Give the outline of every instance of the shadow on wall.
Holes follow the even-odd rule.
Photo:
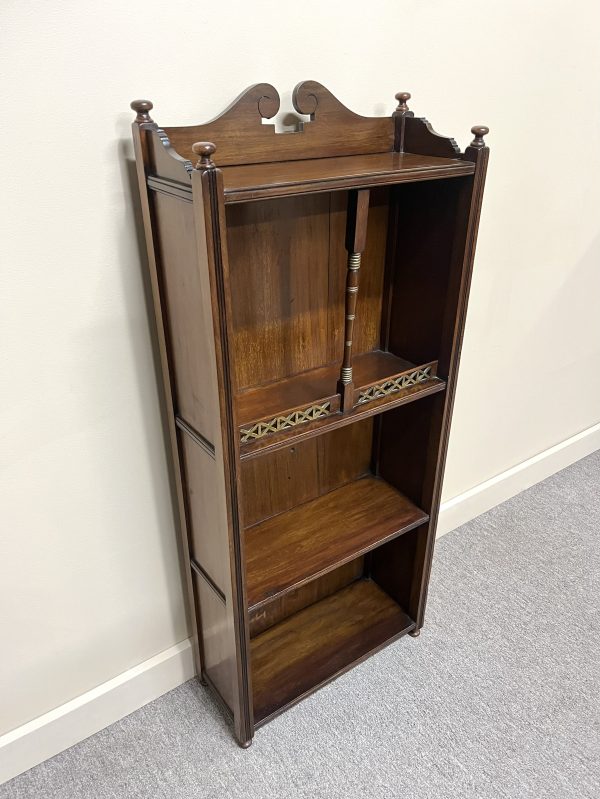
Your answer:
[[[130,239],[133,231],[138,258],[135,264],[131,258],[123,258],[124,265],[130,265],[132,270],[139,270],[140,281],[143,288],[145,312],[148,323],[148,334],[152,347],[153,383],[156,388],[160,409],[162,450],[166,460],[169,484],[171,527],[175,532],[176,545],[178,554],[182,590],[188,631],[192,630],[191,611],[186,600],[186,578],[181,535],[177,534],[180,530],[180,524],[175,474],[172,462],[170,437],[167,420],[167,403],[163,384],[159,345],[156,327],[143,220],[136,167],[131,139],[118,139],[117,144],[117,156],[119,163],[126,210],[124,237]],[[153,461],[151,465],[155,494],[164,493],[164,471]],[[147,392],[149,380],[147,374],[138,366],[137,384],[141,393]],[[150,417],[144,417],[144,423],[147,441],[157,440],[157,430],[152,426]],[[168,536],[163,536],[161,541],[167,557],[172,554],[165,550],[169,541]],[[125,283],[131,277],[124,268],[122,275]],[[178,619],[173,619],[174,627],[178,627]],[[132,337],[138,331],[132,330]],[[136,366],[140,363],[135,359]]]

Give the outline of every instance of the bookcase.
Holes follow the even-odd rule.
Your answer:
[[[161,128],[151,119],[152,102],[134,101],[133,134],[166,403],[198,674],[230,719],[238,744],[248,747],[257,728],[328,681],[405,633],[417,637],[423,624],[444,465],[488,155],[485,126],[471,128],[475,138],[465,152],[408,109],[409,93],[397,93],[398,107],[390,117],[365,118],[350,111],[319,83],[305,80],[293,90],[293,107],[308,119],[296,132],[278,133],[268,121],[280,108],[278,92],[269,84],[252,85],[214,121],[194,126]]]

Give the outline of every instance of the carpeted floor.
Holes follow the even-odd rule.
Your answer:
[[[526,799],[599,799],[600,791],[600,451],[444,537],[437,545],[426,625],[420,639],[404,638],[257,732],[251,749],[240,750],[204,690],[193,680],[69,750],[0,787],[0,799],[193,799],[197,797],[216,799],[371,799]]]

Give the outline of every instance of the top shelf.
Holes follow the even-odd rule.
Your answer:
[[[314,192],[383,185],[462,176],[473,174],[475,167],[474,163],[457,158],[434,157],[407,153],[386,152],[374,154],[323,158],[222,167],[226,203],[233,203]]]

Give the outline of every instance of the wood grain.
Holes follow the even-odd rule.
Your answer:
[[[428,516],[399,492],[384,481],[372,476],[367,476],[246,530],[246,578],[249,607],[253,607],[310,580],[427,521]]]
[[[359,188],[461,176],[473,173],[473,165],[458,158],[446,158],[408,153],[387,152],[371,155],[349,157],[317,158],[300,161],[284,161],[258,165],[227,167],[223,169],[226,203],[236,203],[267,198],[354,188]]]
[[[297,588],[268,602],[249,610],[250,637],[255,637],[265,630],[320,600],[337,592],[364,575],[364,557],[359,557]]]
[[[263,457],[241,462],[241,477],[244,521],[248,527],[297,506],[365,475],[369,470],[372,440],[372,419],[367,419],[283,449],[278,450]]]
[[[197,600],[196,611],[202,623],[202,641],[203,673],[207,674],[216,689],[227,706],[234,712],[236,705],[235,653],[228,608],[201,575],[192,572]]]
[[[284,413],[292,409],[320,401],[335,395],[340,362],[337,362],[269,383],[259,388],[248,390],[237,395],[236,402],[239,425],[246,425],[254,421]],[[414,363],[386,352],[372,351],[355,357],[353,365],[355,388],[364,388],[388,378],[416,368]]]
[[[405,388],[399,391],[364,404],[357,405],[353,410],[345,413],[334,413],[306,424],[302,424],[243,444],[240,448],[240,457],[243,461],[262,456],[279,449],[343,427],[407,404],[444,391],[447,384],[436,376],[427,380]]]
[[[391,117],[363,117],[346,108],[331,92],[315,81],[306,81],[294,87],[293,102],[298,113],[311,116],[311,121],[303,124],[297,133],[277,134],[274,125],[264,124],[262,120],[274,117],[280,106],[279,94],[271,84],[262,83],[249,87],[218,117],[207,123],[193,126],[164,128],[173,146],[183,158],[194,160],[193,144],[200,141],[214,142],[217,146],[216,161],[219,166],[235,164],[262,164],[266,162],[382,152],[392,149],[394,138],[394,125]]]
[[[179,432],[180,448],[186,483],[189,488],[187,502],[191,555],[209,576],[223,594],[229,593],[230,575],[229,553],[227,543],[227,519],[224,488],[215,459],[185,433]]]
[[[329,195],[288,199],[283,202],[267,202],[233,207],[227,210],[227,229],[231,282],[234,370],[238,389],[277,379],[327,363],[328,276],[329,262]]]
[[[158,238],[159,272],[166,310],[166,318],[171,352],[176,403],[175,411],[212,444],[215,440],[219,423],[219,413],[212,320],[207,286],[202,284],[200,271],[197,266],[197,258],[192,205],[170,196],[155,195],[156,223]]]
[[[442,345],[443,329],[447,304],[447,293],[450,277],[454,239],[458,229],[462,224],[458,201],[471,178],[462,178],[455,181],[446,181],[435,184],[427,183],[397,187],[396,200],[398,207],[398,219],[395,231],[397,239],[394,262],[392,266],[392,299],[388,346],[391,351],[403,353],[412,362],[438,360]],[[447,377],[443,370],[440,376]]]
[[[260,722],[343,671],[353,663],[368,655],[390,640],[414,627],[414,623],[393,600],[374,583],[366,580],[359,580],[329,597],[299,612],[253,639],[251,643],[252,672],[255,721]]]

